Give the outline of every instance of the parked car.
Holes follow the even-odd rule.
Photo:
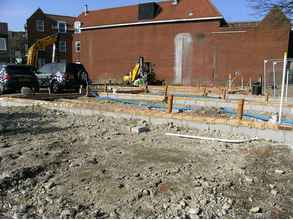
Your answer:
[[[2,65],[1,69],[0,70],[0,94],[2,94],[8,92],[15,92],[20,91],[22,87],[27,87],[31,88],[34,92],[38,92],[39,90],[39,86],[38,79],[35,73],[36,73],[35,68],[31,65],[7,64],[9,65]]]
[[[82,64],[68,63],[49,63],[41,67],[37,72],[37,76],[39,81],[40,87],[45,88],[50,88],[53,93],[56,93],[66,89],[71,89],[78,90],[81,85],[85,87],[86,85],[90,83],[89,77],[87,72]]]

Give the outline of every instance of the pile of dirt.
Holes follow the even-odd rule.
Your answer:
[[[249,218],[293,218],[293,178],[292,171],[293,153],[285,146],[265,140],[240,145],[165,137],[166,132],[203,136],[236,139],[247,138],[223,132],[210,130],[194,130],[169,124],[156,126],[144,121],[131,121],[123,119],[106,118],[101,116],[87,117],[73,115],[37,107],[17,107],[13,108],[0,108],[0,192],[1,196],[0,216],[22,218]],[[145,126],[149,128],[140,133],[132,132],[135,126]]]

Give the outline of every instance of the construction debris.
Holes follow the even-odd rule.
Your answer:
[[[289,173],[291,169],[292,155],[288,154],[288,147],[284,145],[274,145],[271,141],[244,142],[239,144],[215,142],[210,145],[210,140],[192,141],[181,139],[166,138],[165,134],[171,129],[179,129],[189,135],[196,134],[201,137],[212,137],[216,139],[236,140],[249,140],[245,137],[222,131],[218,132],[206,129],[192,129],[185,127],[163,125],[155,125],[147,121],[107,117],[100,115],[85,116],[68,114],[55,110],[47,110],[38,106],[32,107],[0,107],[1,125],[15,124],[13,130],[5,129],[0,135],[0,142],[4,143],[0,149],[0,182],[2,206],[0,212],[0,216],[23,218],[44,218],[48,217],[67,218],[229,218],[254,217],[260,213],[264,218],[277,217],[277,218],[293,216],[290,184],[293,180],[291,175],[285,175],[277,179],[273,167],[277,165]],[[126,127],[136,127],[137,132],[148,127],[150,131],[140,135],[134,135],[127,131]],[[262,150],[264,146],[271,146],[274,150],[272,154],[264,156],[253,152]],[[246,184],[238,179],[258,176],[252,184]],[[273,203],[282,208],[282,212],[272,215],[271,209]],[[261,203],[261,208],[250,210],[249,204],[256,206]],[[269,184],[274,184],[274,189],[270,188]],[[276,195],[272,190],[279,190]]]
[[[135,126],[137,127],[132,127],[131,130],[132,133],[138,134],[150,131],[150,129],[146,126]]]
[[[211,141],[221,142],[226,143],[231,143],[238,144],[250,142],[257,141],[258,139],[259,138],[254,138],[246,140],[234,140],[224,139],[216,138],[204,137],[188,135],[177,134],[169,133],[164,134],[167,136],[173,136],[182,138],[195,139]]]

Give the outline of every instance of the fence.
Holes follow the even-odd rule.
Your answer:
[[[264,85],[264,92],[267,93],[271,94],[273,96],[280,96],[281,94],[282,80],[283,75],[284,61],[279,59],[271,59],[273,60],[268,60],[264,61],[264,73],[263,77]],[[285,94],[289,97],[293,97],[293,59],[288,59],[288,62],[286,68],[286,76],[285,80],[287,87],[286,85]]]

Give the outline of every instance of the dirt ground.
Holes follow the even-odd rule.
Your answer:
[[[155,126],[143,121],[132,121],[121,119],[106,118],[101,116],[91,117],[76,116],[56,111],[47,110],[37,107],[0,108],[0,216],[19,218],[293,218],[293,153],[288,146],[262,140],[244,144],[229,144],[205,141],[184,139],[164,136],[166,132],[235,139],[244,138],[237,135],[205,130],[195,130],[178,127],[171,124]],[[148,126],[151,131],[139,134],[131,133],[130,128],[138,125]]]

